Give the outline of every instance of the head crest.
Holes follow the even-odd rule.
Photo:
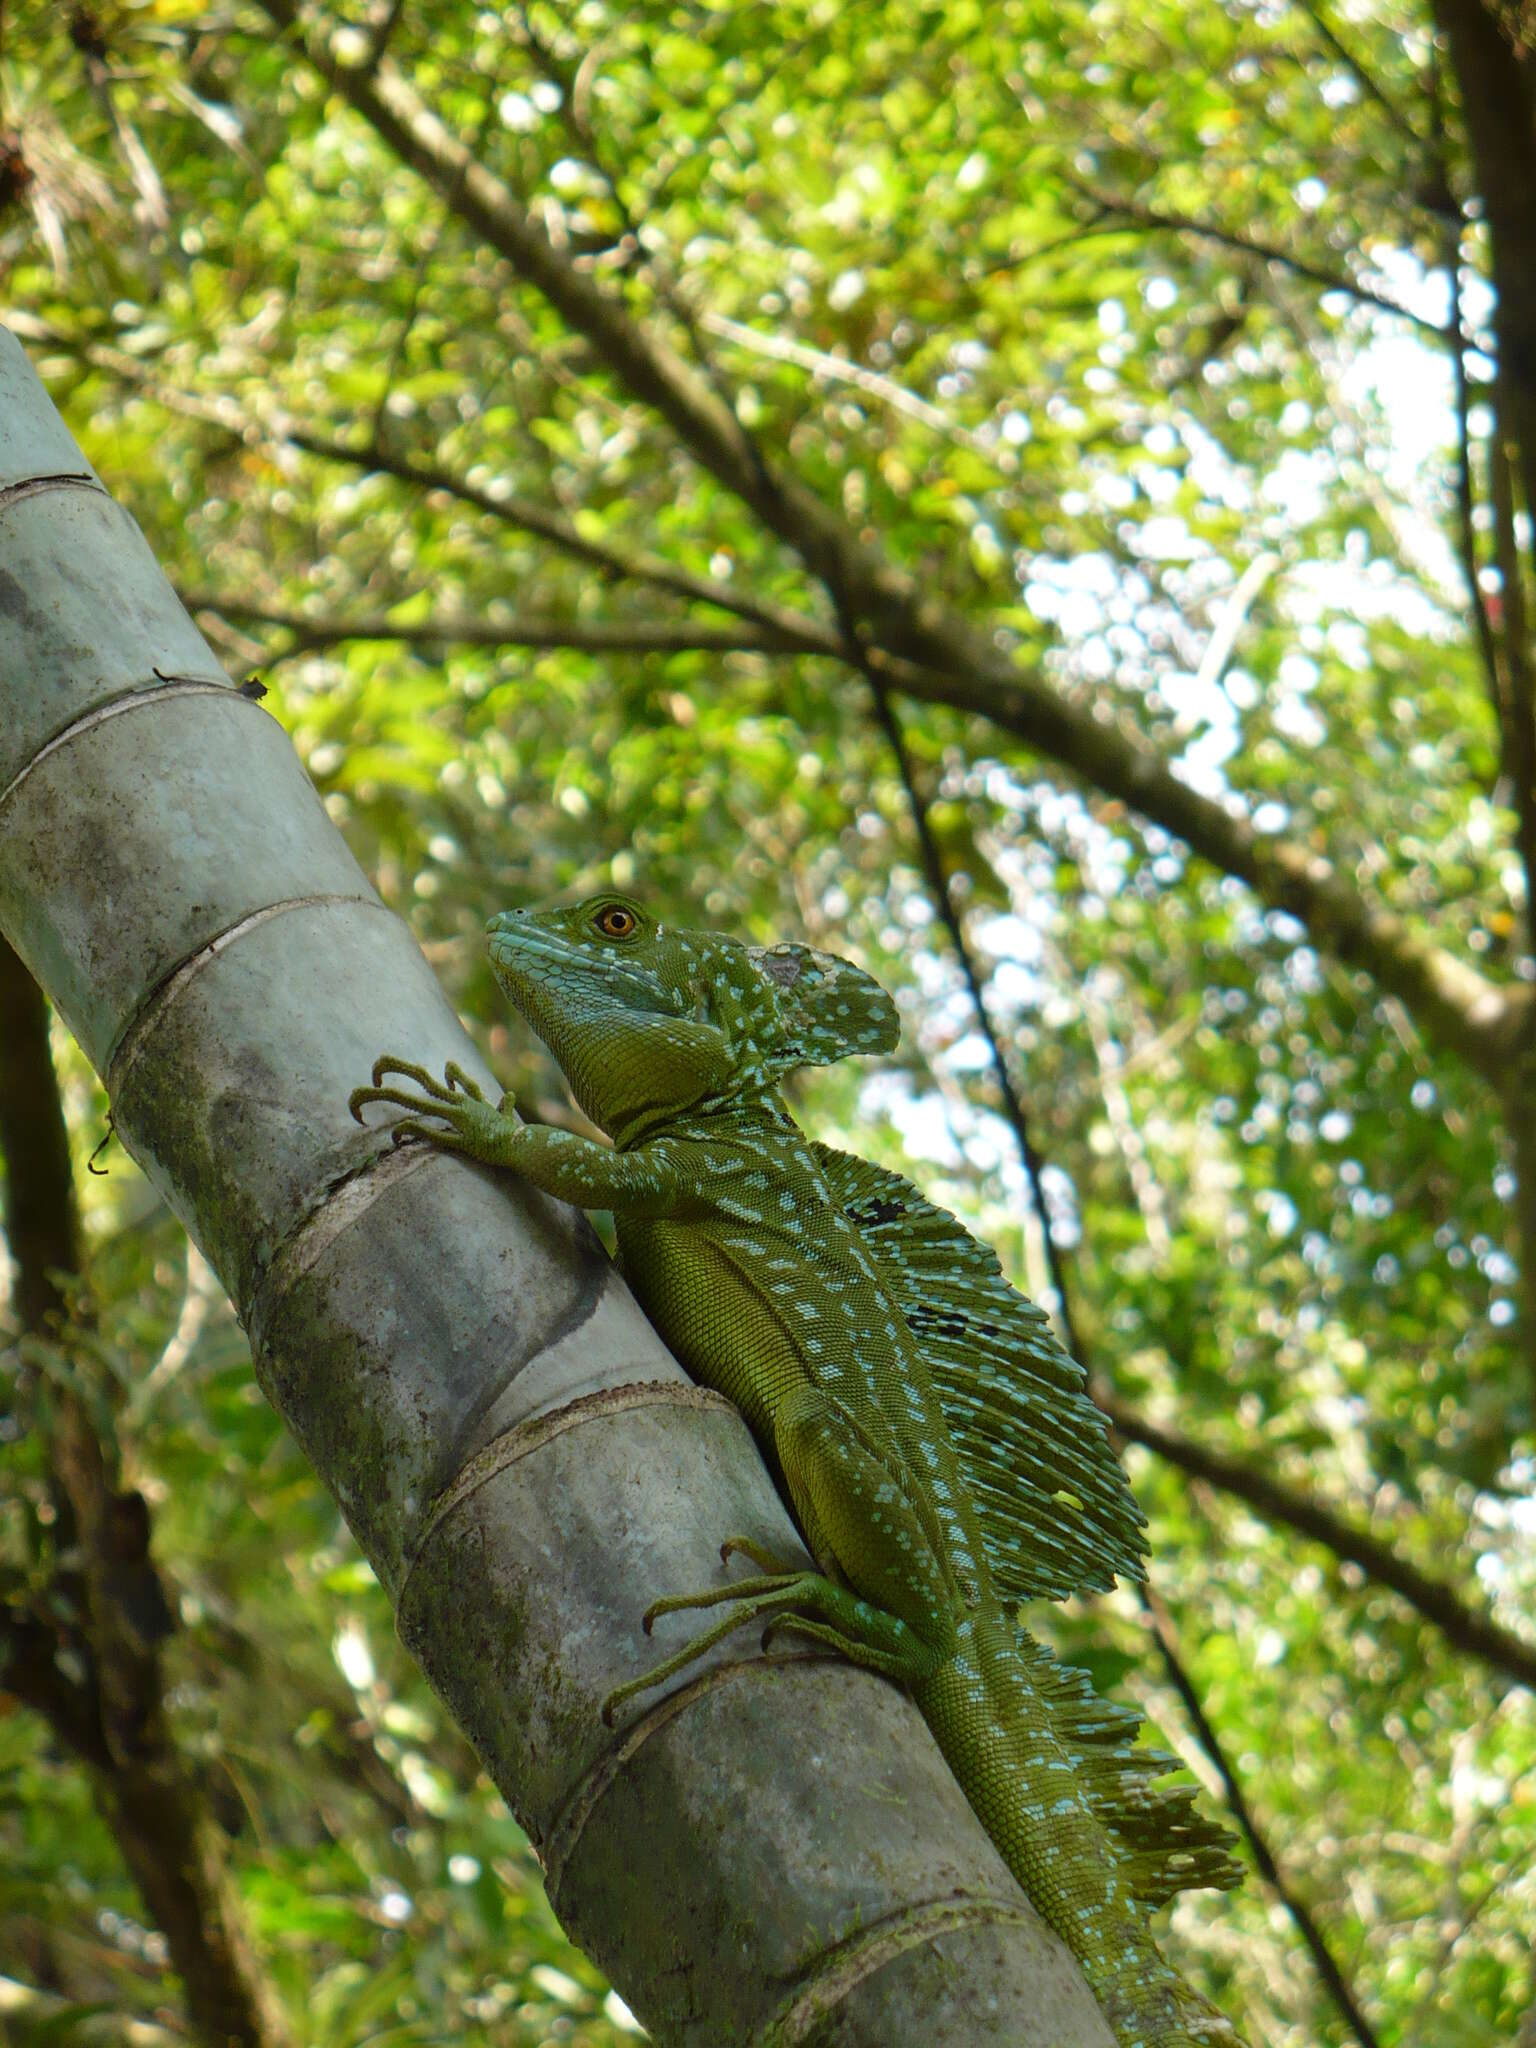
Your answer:
[[[899,1039],[899,1018],[891,997],[869,974],[842,958],[799,944],[784,942],[769,948],[747,948],[749,961],[771,997],[776,1022],[767,1064],[779,1074],[800,1066],[830,1063],[848,1056],[889,1052]]]

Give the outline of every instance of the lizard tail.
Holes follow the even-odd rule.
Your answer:
[[[1201,1870],[1217,1852],[1199,1846],[1157,1850],[1153,1817],[1168,1813],[1168,1801],[1149,1790],[1149,1780],[1167,1767],[1153,1752],[1150,1767],[1130,1759],[1128,1726],[1135,1718],[1096,1700],[1081,1673],[1066,1671],[1027,1637],[1018,1639],[1007,1621],[965,1619],[953,1655],[913,1688],[914,1697],[963,1789],[1006,1863],[1041,1915],[1072,1951],[1122,2048],[1242,2048],[1234,2027],[1180,1978],[1158,1951],[1147,1925],[1148,1907],[1192,1880],[1184,1863],[1169,1867],[1174,1854]]]

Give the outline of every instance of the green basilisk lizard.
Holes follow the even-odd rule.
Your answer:
[[[350,1108],[381,1102],[409,1112],[393,1128],[519,1174],[553,1195],[614,1214],[622,1272],[661,1335],[692,1375],[738,1404],[777,1475],[819,1571],[799,1570],[735,1537],[722,1550],[747,1556],[754,1575],[657,1599],[643,1620],[681,1609],[726,1609],[693,1643],[608,1698],[604,1719],[749,1619],[811,1639],[907,1687],[982,1823],[1034,1905],[1074,1953],[1123,2048],[1231,2048],[1237,2034],[1160,1956],[1147,1915],[1181,1888],[1236,1882],[1226,1834],[1195,1810],[1191,1791],[1156,1787],[1175,1759],[1133,1746],[1138,1716],[1095,1696],[1084,1674],[1062,1666],[1016,1624],[1021,1600],[1089,1592],[1142,1573],[1143,1522],[1076,1365],[1054,1340],[1043,1313],[1006,1283],[994,1254],[899,1176],[805,1139],[776,1086],[793,1068],[892,1049],[899,1029],[890,996],[852,963],[798,944],[754,947],[724,935],[663,927],[628,897],[604,894],[568,911],[502,913],[487,928],[497,981],[559,1062],[578,1102],[614,1145],[517,1120],[510,1096],[494,1108],[456,1065],[441,1080],[403,1059],[382,1058]]]

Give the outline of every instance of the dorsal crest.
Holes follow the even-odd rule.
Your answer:
[[[765,1067],[774,1074],[786,1073],[797,1067],[831,1063],[848,1056],[889,1052],[899,1038],[899,1019],[894,1002],[884,988],[869,975],[845,959],[802,944],[783,942],[767,948],[747,947],[747,957],[768,998],[754,1022]]]

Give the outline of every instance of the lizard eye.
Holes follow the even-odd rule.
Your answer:
[[[622,905],[612,904],[600,911],[595,920],[597,929],[607,937],[621,940],[630,936],[637,930],[638,921],[634,913]]]

